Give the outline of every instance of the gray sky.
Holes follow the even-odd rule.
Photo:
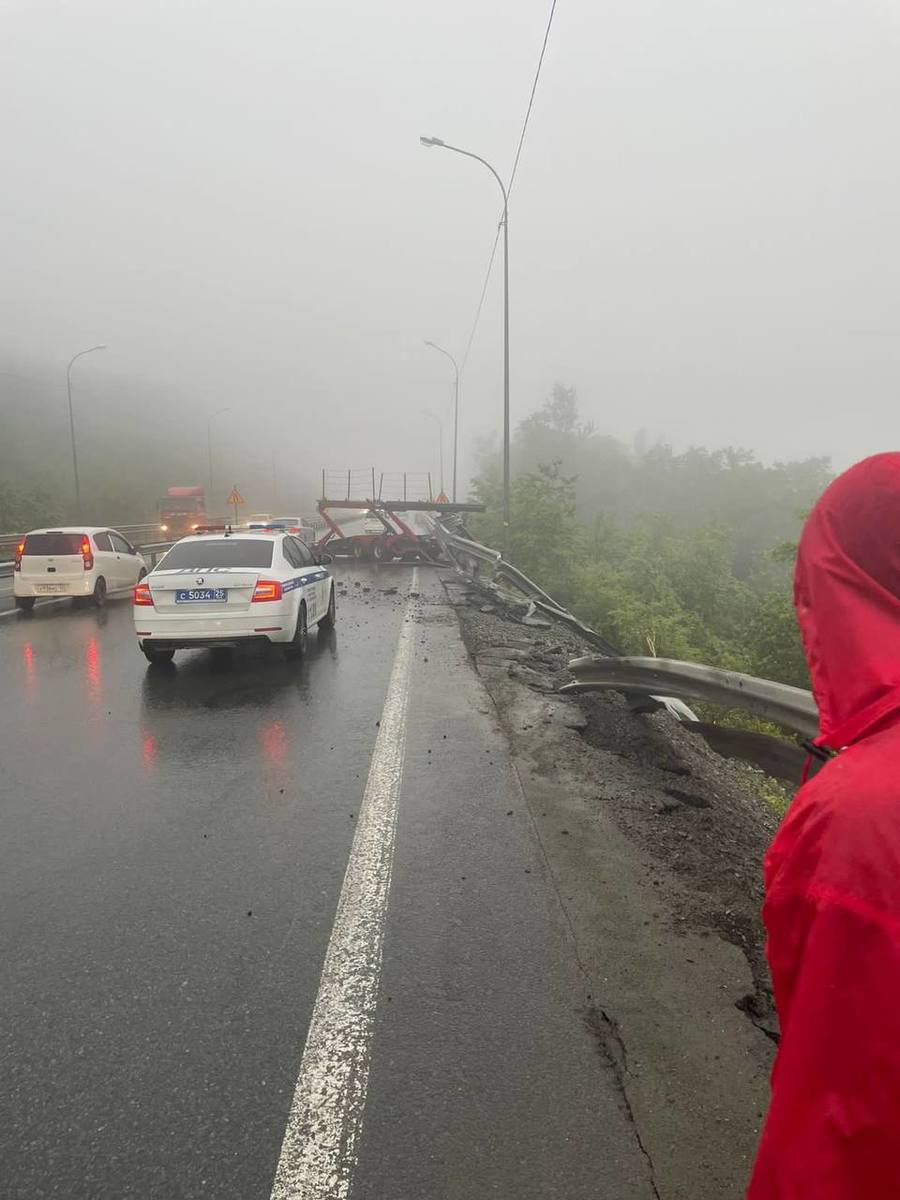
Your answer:
[[[152,417],[129,383],[159,395],[159,413],[176,412],[201,451],[205,412],[230,403],[220,431],[224,471],[239,479],[247,432],[273,422],[281,449],[309,473],[326,465],[433,466],[434,432],[422,409],[450,414],[450,365],[421,344],[428,337],[463,353],[499,212],[496,185],[479,165],[418,144],[419,133],[435,134],[482,154],[508,175],[549,8],[548,0],[411,0],[308,3],[296,0],[80,0],[0,0],[0,130],[4,171],[0,200],[0,358],[46,374],[61,370],[73,351],[102,340],[110,349],[78,366],[80,403],[114,379],[136,434]],[[887,0],[560,0],[511,207],[512,387],[514,420],[534,409],[556,380],[577,386],[586,417],[627,438],[641,425],[684,444],[746,444],[769,458],[829,453],[839,462],[900,444],[900,277],[897,236],[900,190],[895,115],[900,107],[900,10]],[[462,442],[498,427],[501,397],[500,272],[496,272],[464,380]]]

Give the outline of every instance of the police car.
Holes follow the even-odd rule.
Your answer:
[[[282,644],[288,658],[303,655],[311,626],[329,630],[335,624],[335,592],[327,555],[316,555],[299,538],[277,531],[237,532],[227,529],[185,537],[176,543],[133,591],[134,626],[141,650],[150,663],[170,662],[177,649],[234,646],[253,641]]]

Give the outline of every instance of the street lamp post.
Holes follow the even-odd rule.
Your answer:
[[[506,556],[509,552],[510,516],[510,436],[509,395],[509,298],[508,245],[508,192],[497,171],[483,158],[471,152],[449,144],[438,138],[420,137],[422,146],[443,148],[473,159],[485,166],[491,173],[499,185],[503,198],[503,213],[501,221],[503,232],[504,264],[504,404],[503,427],[503,510],[504,544],[502,548]]]
[[[211,424],[213,419],[217,416],[232,411],[227,406],[208,415],[207,422],[208,475],[209,493],[208,506],[212,506],[213,502],[213,474],[212,455]]]
[[[443,443],[443,424],[439,417],[427,410],[423,410],[424,415],[437,422],[439,433],[439,467],[440,489],[442,495],[444,492],[444,477],[443,472],[444,466]]]
[[[73,469],[76,515],[76,519],[80,524],[82,517],[80,488],[72,398],[71,381],[71,374],[72,366],[78,358],[93,352],[106,349],[105,345],[98,345],[79,352],[72,357],[67,366],[67,390]]]
[[[434,349],[449,359],[454,367],[455,375],[454,398],[453,454],[452,485],[452,499],[455,504],[457,500],[457,477],[458,443],[459,393],[459,368],[454,356],[442,347],[431,341],[426,340],[425,345]]]

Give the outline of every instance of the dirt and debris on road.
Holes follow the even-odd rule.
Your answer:
[[[586,977],[585,1022],[598,1033],[598,1051],[619,1065],[624,1096],[653,1169],[655,1186],[663,1200],[739,1197],[743,1193],[768,1095],[768,1076],[777,1033],[763,948],[761,861],[778,821],[754,789],[752,772],[715,754],[703,739],[663,710],[637,714],[618,692],[560,697],[568,660],[588,652],[579,637],[557,627],[527,627],[454,579],[444,579],[470,655],[494,703],[573,946]]]

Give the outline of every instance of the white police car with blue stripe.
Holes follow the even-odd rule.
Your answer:
[[[155,568],[135,587],[133,609],[135,630],[142,652],[151,663],[170,662],[177,649],[231,647],[252,641],[282,644],[288,657],[300,656],[304,652],[310,627],[332,628],[335,621],[334,580],[328,568],[330,556],[317,554],[298,538],[278,531],[234,532],[225,527],[220,531],[187,536],[174,545]]]

